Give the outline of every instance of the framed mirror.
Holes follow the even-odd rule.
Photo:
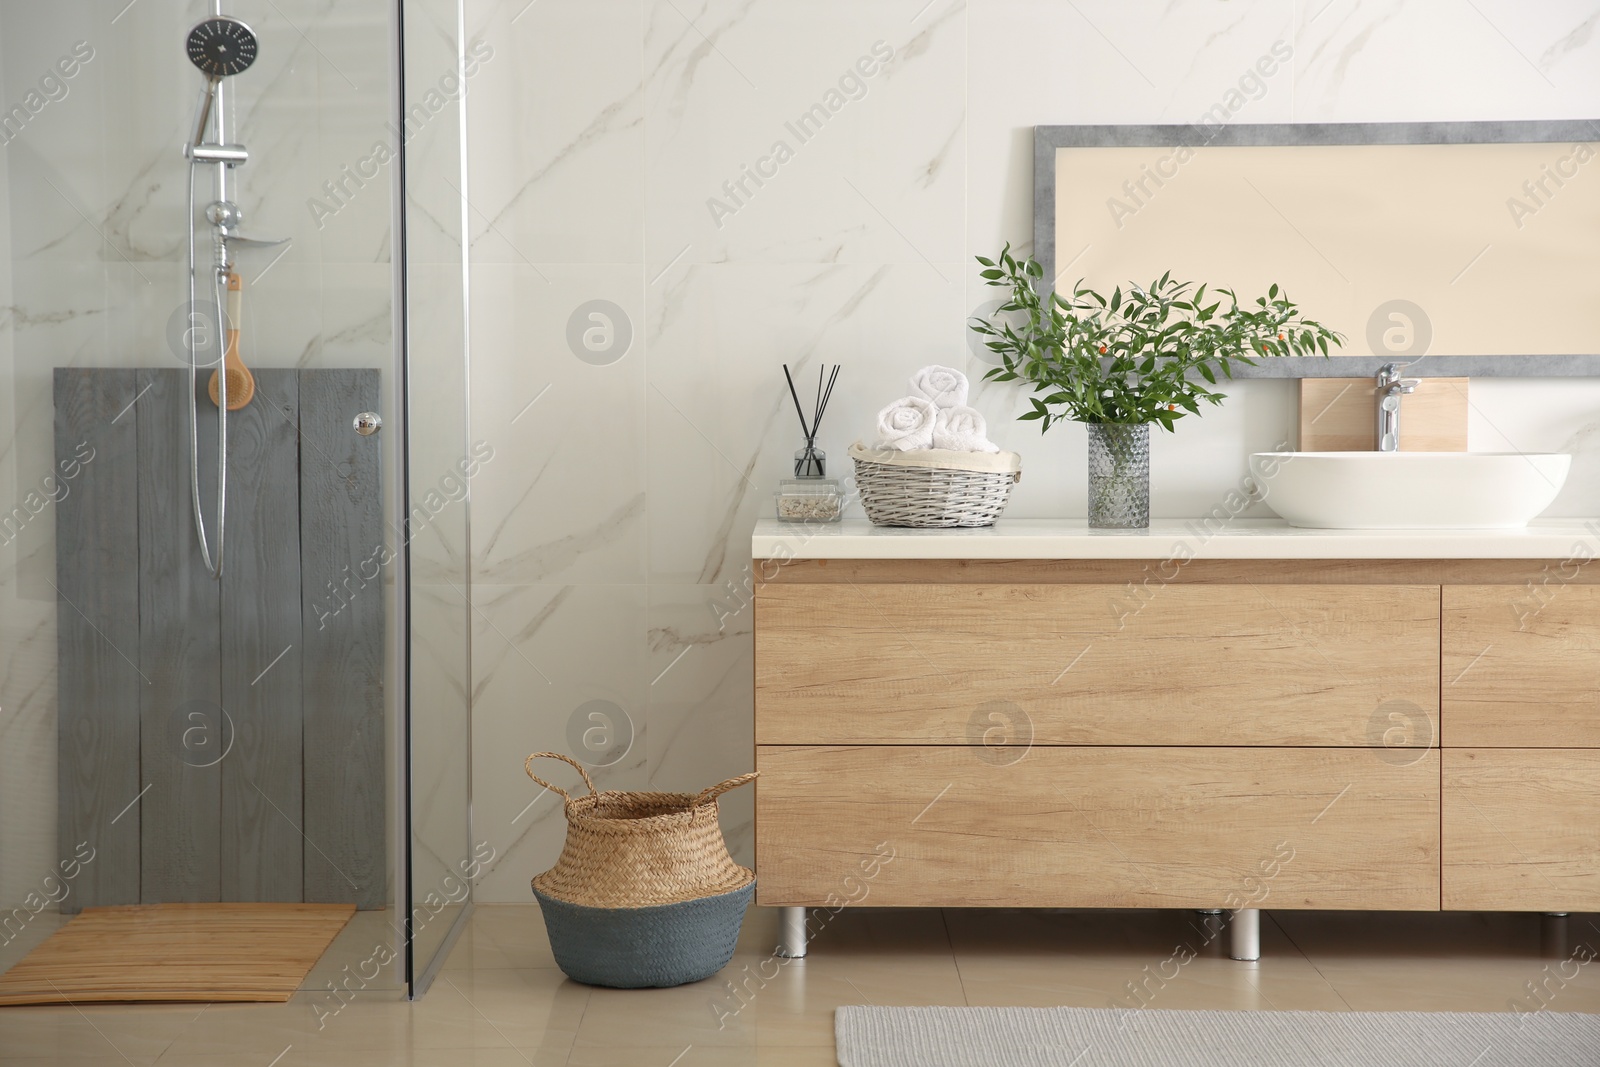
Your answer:
[[[1386,361],[1408,362],[1410,375],[1531,377],[1600,375],[1600,121],[1566,120],[1545,122],[1092,126],[1035,127],[1035,255],[1063,293],[1081,282],[1106,293],[1115,285],[1145,284],[1170,269],[1176,278],[1231,288],[1251,301],[1276,282],[1311,317],[1345,334],[1345,345],[1333,357],[1277,357],[1235,370],[1238,377],[1369,377]]]

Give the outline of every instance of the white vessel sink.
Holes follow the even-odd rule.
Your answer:
[[[1523,527],[1552,503],[1568,475],[1572,456],[1562,453],[1374,452],[1287,452],[1252,454],[1250,468],[1265,494],[1265,503],[1293,526],[1332,529],[1507,529]]]

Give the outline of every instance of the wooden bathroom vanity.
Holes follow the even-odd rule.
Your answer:
[[[984,530],[896,531],[857,521],[821,528],[762,521],[754,533],[758,904],[785,907],[785,952],[805,953],[805,907],[898,906],[1224,909],[1235,913],[1234,955],[1254,959],[1259,909],[1600,911],[1600,566],[1600,523],[1558,519],[1516,531],[1314,531],[1268,521],[1157,521],[1149,531],[1089,531],[1081,522],[1012,520]]]

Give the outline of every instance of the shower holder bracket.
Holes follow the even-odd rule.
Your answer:
[[[248,152],[245,146],[237,144],[225,144],[201,143],[186,146],[186,153],[191,160],[204,163],[221,163],[232,167],[243,166],[248,160]]]

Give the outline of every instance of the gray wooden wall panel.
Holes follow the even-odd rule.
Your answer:
[[[228,416],[229,472],[226,555],[221,582],[221,626],[222,703],[232,727],[232,747],[221,765],[221,900],[301,902],[303,895],[301,673],[301,592],[299,527],[298,371],[287,369],[256,369],[257,393],[250,405]]]
[[[359,437],[350,425],[357,412],[379,409],[379,372],[372,370],[304,370],[300,378],[301,465],[301,533],[304,660],[305,900],[309,902],[353,902],[366,909],[383,905],[386,893],[383,662],[383,573],[385,533],[381,513],[380,436]]]
[[[186,372],[174,369],[138,370],[138,388],[149,387],[139,402],[139,611],[141,671],[151,680],[141,693],[141,783],[150,787],[141,801],[141,901],[148,903],[220,900],[220,847],[219,834],[221,762],[225,730],[220,711],[219,585],[203,565],[192,518]],[[215,409],[205,395],[202,376],[199,443],[202,498],[205,514],[215,516]]]
[[[143,901],[292,900],[352,902],[368,908],[385,904],[384,621],[380,439],[356,436],[350,424],[357,411],[378,409],[380,377],[376,370],[260,371],[257,402],[230,416],[228,542],[223,581],[212,580],[201,560],[190,504],[187,374],[174,368],[121,371],[57,370],[57,448],[65,460],[86,436],[95,453],[58,506],[58,580],[61,590],[61,851],[68,856],[86,839],[98,853],[83,869],[68,907]],[[199,449],[204,513],[215,517],[215,408],[201,393]]]
[[[93,861],[83,865],[61,909],[72,913],[86,906],[133,903],[139,900],[140,823],[138,810],[141,679],[139,675],[137,459],[136,375],[133,370],[56,368],[54,377],[57,496],[65,492],[55,505],[58,603],[58,733],[59,857],[88,856],[78,848],[85,843],[93,850]]]

